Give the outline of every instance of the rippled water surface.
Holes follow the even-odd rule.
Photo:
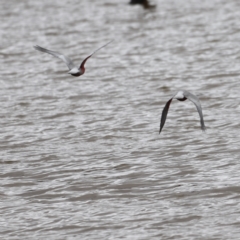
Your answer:
[[[156,10],[148,11],[138,6],[129,6],[126,1],[70,0],[53,1],[3,0],[0,9],[1,24],[0,33],[0,104],[0,146],[1,152],[0,165],[0,239],[205,239],[240,239],[240,97],[240,2],[235,0],[212,0],[206,1],[184,0],[155,0]],[[79,64],[90,53],[111,39],[115,40],[87,61],[85,74],[77,79],[67,73],[67,68],[61,60],[33,49],[34,44],[63,52]],[[167,121],[161,134],[158,135],[160,116],[165,104],[178,89],[185,89],[197,95],[201,101],[207,131],[203,133],[200,128],[199,117],[195,107],[190,101],[181,102],[174,100],[171,105]]]

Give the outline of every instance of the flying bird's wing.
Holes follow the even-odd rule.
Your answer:
[[[84,67],[84,65],[88,59],[98,51],[112,42],[114,40],[112,40],[110,41],[96,50],[91,54],[83,60],[80,66],[80,69]]]
[[[96,50],[89,56],[91,56],[101,49],[103,48],[112,42],[114,40],[112,40],[110,41]]]
[[[79,68],[81,69],[85,67],[84,66],[86,62],[92,55],[90,55],[84,59],[81,64]]]
[[[206,128],[204,122],[202,111],[201,105],[199,99],[194,95],[189,92],[185,91],[184,92],[185,97],[194,103],[196,107],[200,117],[201,129],[204,131]]]
[[[41,47],[37,45],[33,47],[36,49],[36,50],[50,54],[57,58],[58,58],[65,62],[66,66],[67,65],[69,69],[70,70],[75,67],[75,66],[71,59],[70,59],[62,54],[58,52],[52,51]]]
[[[163,127],[165,123],[168,112],[171,102],[173,98],[171,98],[166,104],[162,112],[161,120],[160,124],[160,128],[159,133],[160,134]]]

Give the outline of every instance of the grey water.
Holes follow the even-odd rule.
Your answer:
[[[240,34],[240,1],[211,0],[207,1],[185,0],[153,0],[158,7],[150,11],[138,6],[129,6],[128,1],[108,0],[104,1],[92,0],[33,1],[29,0],[2,0],[0,10],[1,25],[0,30],[0,187],[0,239],[7,239],[218,239],[240,239]],[[207,132],[201,132],[199,118],[195,107],[190,101],[180,102],[176,100],[172,102],[167,120],[162,133],[158,134],[161,114],[164,104],[181,88],[197,95],[201,102]],[[32,46],[37,45],[64,53],[78,64],[89,54],[112,39],[112,43],[102,49],[86,62],[86,73],[77,79],[66,73],[68,69],[62,61],[50,55],[36,51]]]

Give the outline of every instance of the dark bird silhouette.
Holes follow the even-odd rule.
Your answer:
[[[153,5],[149,4],[149,1],[147,0],[132,0],[128,3],[132,5],[138,4],[142,5],[145,9],[155,8],[156,6],[157,5]]]
[[[196,107],[200,117],[201,129],[204,131],[206,128],[204,124],[203,116],[202,111],[201,105],[199,99],[194,95],[187,91],[185,91],[183,90],[176,93],[166,104],[162,112],[162,114],[161,118],[159,134],[160,134],[165,123],[167,116],[170,105],[173,99],[176,99],[180,101],[184,101],[188,99],[195,104]]]
[[[84,59],[79,67],[76,66],[71,59],[59,52],[54,51],[50,50],[47,49],[39,46],[38,45],[34,46],[35,49],[39,51],[53,55],[55,57],[60,59],[65,62],[65,63],[69,69],[69,72],[67,72],[73,76],[80,76],[84,74],[85,70],[85,66],[84,66],[87,60],[94,54],[102,48],[106,46],[113,41],[113,40],[102,46],[96,50],[91,54]]]

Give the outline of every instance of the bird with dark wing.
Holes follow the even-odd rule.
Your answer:
[[[170,105],[173,99],[176,99],[180,101],[184,101],[188,99],[195,104],[196,107],[200,117],[201,130],[202,128],[203,132],[206,128],[204,122],[201,105],[199,99],[194,95],[187,91],[183,91],[185,90],[181,91],[178,91],[166,104],[162,112],[162,116],[161,117],[159,134],[160,134],[162,130],[165,123]]]
[[[87,60],[94,54],[102,48],[106,46],[113,41],[113,40],[102,46],[96,50],[82,61],[81,65],[78,67],[75,65],[71,59],[59,52],[54,51],[50,50],[47,49],[39,46],[38,45],[34,46],[35,49],[42,52],[50,54],[57,58],[61,59],[67,66],[69,70],[69,72],[67,72],[73,76],[80,76],[84,74],[85,70],[85,66],[84,66]]]

